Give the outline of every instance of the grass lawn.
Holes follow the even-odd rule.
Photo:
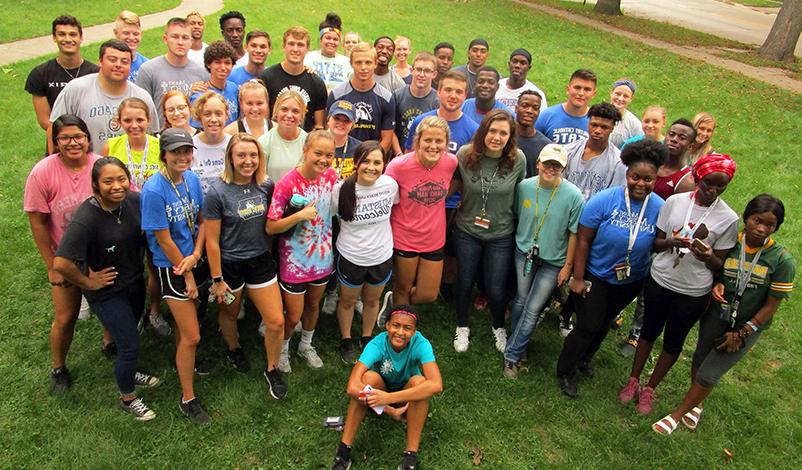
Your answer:
[[[314,341],[327,367],[314,372],[294,359],[287,398],[281,402],[270,400],[258,371],[263,365],[263,349],[255,332],[258,321],[251,311],[239,328],[254,371],[249,377],[237,374],[227,365],[212,311],[208,315],[200,354],[215,362],[214,374],[196,380],[196,388],[215,421],[207,428],[194,427],[177,411],[178,381],[171,369],[172,346],[149,331],[143,336],[141,368],[164,379],[161,387],[141,394],[158,415],[154,422],[139,424],[116,409],[112,366],[99,354],[100,330],[97,320],[79,323],[68,363],[76,378],[72,393],[60,399],[47,394],[49,363],[48,331],[52,315],[45,270],[35,250],[20,203],[26,175],[41,153],[45,135],[37,126],[23,82],[29,70],[45,57],[9,66],[0,73],[0,102],[13,111],[0,115],[0,219],[0,236],[5,242],[0,258],[3,273],[0,333],[5,345],[0,351],[0,452],[6,467],[275,468],[327,468],[333,456],[339,435],[320,426],[324,417],[344,414],[347,402],[343,392],[349,371],[340,361],[336,349],[339,340],[334,317],[323,316]],[[529,351],[529,369],[513,382],[501,378],[501,356],[493,348],[487,313],[474,313],[470,351],[459,356],[452,350],[453,312],[440,303],[422,308],[421,330],[433,343],[444,378],[445,392],[433,400],[421,447],[421,466],[434,469],[473,468],[472,455],[482,453],[481,468],[516,469],[545,467],[618,468],[635,465],[708,468],[725,463],[724,448],[745,468],[792,468],[802,466],[802,414],[797,399],[802,386],[802,326],[796,321],[802,304],[797,297],[782,306],[773,327],[712,395],[698,433],[679,429],[670,439],[652,433],[650,424],[670,411],[686,390],[694,337],[688,340],[683,356],[658,390],[655,414],[644,418],[617,403],[616,393],[625,380],[632,362],[619,356],[613,333],[596,358],[597,378],[581,382],[581,399],[564,400],[555,383],[554,370],[561,343],[555,319],[550,316],[536,333]],[[332,8],[344,18],[345,30],[357,30],[366,38],[403,33],[411,38],[413,50],[429,49],[443,39],[457,46],[456,65],[464,62],[468,42],[476,35],[490,40],[490,64],[503,69],[509,52],[523,45],[533,52],[534,62],[529,78],[545,90],[553,104],[562,101],[567,78],[576,67],[592,68],[600,76],[598,100],[606,99],[610,83],[622,76],[632,77],[640,86],[632,107],[637,114],[650,103],[667,106],[670,121],[705,109],[719,118],[714,147],[735,157],[740,169],[724,198],[739,213],[751,197],[766,190],[785,200],[788,214],[778,237],[799,258],[802,251],[798,130],[802,115],[802,98],[744,77],[500,1],[480,0],[464,4],[441,0],[387,3],[379,0],[295,2],[226,1],[226,8],[245,12],[249,25],[270,31],[276,50],[269,62],[279,62],[282,31],[298,23],[313,31]],[[403,448],[403,427],[385,419],[367,419],[354,446],[355,468],[395,468]],[[141,52],[151,57],[161,52],[160,30],[146,32]]]
[[[50,34],[51,22],[56,17],[63,14],[71,14],[79,19],[83,27],[110,22],[114,20],[119,12],[125,9],[131,10],[139,15],[148,14],[173,8],[179,4],[181,0],[108,0],[101,2],[92,2],[76,0],[43,1],[26,0],[0,1],[0,5],[4,13],[0,21],[0,43]]]
[[[736,3],[747,6],[760,7],[774,7],[779,8],[783,4],[782,0],[737,0],[733,3]]]

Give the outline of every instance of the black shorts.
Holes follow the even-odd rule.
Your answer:
[[[191,300],[185,295],[186,285],[183,275],[175,275],[172,268],[156,267],[162,295],[162,299],[185,300]],[[200,288],[204,284],[209,281],[209,271],[208,264],[205,260],[195,267],[192,271],[196,286]]]
[[[442,261],[445,256],[445,251],[443,247],[439,249],[434,251],[428,252],[422,252],[406,251],[402,250],[394,249],[394,255],[404,258],[412,258],[419,257],[429,261]]]
[[[288,293],[293,294],[299,294],[297,295],[305,294],[308,288],[314,286],[322,286],[326,285],[329,281],[331,275],[329,274],[317,280],[299,283],[290,283],[283,281],[279,280],[279,284],[281,289]]]
[[[393,259],[391,258],[377,265],[365,267],[349,262],[344,256],[338,255],[336,265],[336,275],[339,282],[345,286],[351,288],[356,288],[360,287],[365,283],[375,286],[385,285],[388,282],[392,274]]]
[[[222,274],[225,281],[233,292],[238,292],[244,287],[251,289],[257,289],[266,287],[277,282],[276,269],[276,265],[269,251],[248,260],[227,262],[223,261],[221,264]]]

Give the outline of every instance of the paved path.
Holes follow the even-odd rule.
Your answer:
[[[512,0],[514,3],[596,29],[604,31],[635,41],[680,55],[714,65],[787,90],[795,93],[802,94],[802,82],[789,78],[782,69],[762,67],[756,67],[732,60],[719,57],[702,48],[680,46],[646,36],[622,30],[593,19],[563,10],[539,4],[531,3],[524,0]],[[683,0],[670,0],[673,1],[685,1]]]
[[[15,62],[50,54],[55,55],[58,51],[56,44],[52,41],[52,37],[48,35],[35,38],[27,39],[4,44],[0,44],[0,65],[5,65]],[[206,16],[222,9],[223,0],[183,0],[177,7],[166,11],[145,15],[140,18],[143,30],[164,26],[171,17],[184,17],[189,12],[195,10]],[[83,28],[83,44],[89,44],[112,38],[113,22]]]
[[[754,8],[735,3],[730,3],[720,0],[621,0],[622,9],[626,15],[641,17],[663,21],[690,29],[700,31],[749,44],[762,45],[770,30],[776,17],[776,9]],[[796,56],[802,56],[802,36],[795,47]]]

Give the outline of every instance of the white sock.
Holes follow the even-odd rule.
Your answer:
[[[314,334],[314,330],[309,331],[302,329],[301,339],[298,348],[300,350],[304,350],[310,348],[312,345],[312,339]]]
[[[284,340],[283,339],[282,348],[282,353],[288,353],[289,349],[290,340],[288,339]]]

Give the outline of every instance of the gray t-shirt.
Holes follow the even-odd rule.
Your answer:
[[[160,117],[162,113],[161,101],[165,93],[171,90],[179,90],[189,96],[192,83],[198,81],[205,81],[209,79],[209,74],[203,66],[192,60],[182,67],[174,66],[167,61],[166,56],[162,55],[143,64],[138,73],[135,83],[149,93],[157,107]]]
[[[120,103],[125,99],[131,97],[141,98],[148,106],[151,118],[148,130],[152,135],[159,131],[159,121],[153,101],[147,92],[135,84],[128,82],[125,92],[118,96],[112,96],[105,93],[98,84],[98,73],[75,78],[67,84],[57,98],[50,115],[50,122],[54,121],[63,114],[74,114],[84,120],[87,125],[91,135],[93,153],[100,154],[104,144],[109,138],[124,134],[117,118],[117,110]]]
[[[700,206],[693,203],[693,192],[671,195],[659,212],[656,227],[666,233],[666,239],[678,235],[683,226],[689,206],[693,205],[688,221],[692,230],[701,223],[708,229],[708,236],[701,240],[715,250],[729,250],[737,244],[739,216],[721,199],[703,220],[700,220],[709,208]],[[681,257],[678,265],[673,266],[678,255],[677,250],[666,250],[655,255],[652,262],[651,275],[658,284],[675,292],[694,297],[702,296],[710,292],[713,280],[713,273],[691,253],[686,253]]]
[[[578,187],[582,193],[585,203],[598,192],[610,187],[624,185],[626,181],[626,168],[620,159],[620,150],[616,147],[609,143],[605,151],[589,160],[583,161],[582,154],[589,139],[582,139],[564,146],[568,156],[568,161],[564,173],[564,178]]]
[[[640,119],[627,109],[621,118],[623,119],[616,124],[609,138],[610,143],[614,145],[615,147],[620,148],[626,140],[638,135],[643,135],[642,124]]]
[[[421,114],[439,108],[439,99],[435,90],[433,89],[425,96],[421,98],[413,96],[408,85],[393,92],[395,100],[395,132],[399,142],[403,145],[407,140],[408,133],[414,119]]]
[[[405,87],[406,83],[398,75],[394,70],[390,69],[387,74],[383,75],[374,74],[375,81],[391,92],[393,92],[398,89]]]
[[[266,217],[274,187],[273,182],[268,179],[261,185],[251,183],[244,185],[230,184],[218,179],[211,184],[204,198],[203,216],[207,220],[221,220],[220,236],[219,241],[221,257],[225,262],[250,260],[268,251],[269,247],[269,238],[265,231]]]

